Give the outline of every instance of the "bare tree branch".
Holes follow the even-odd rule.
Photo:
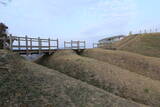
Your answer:
[[[5,5],[7,5],[7,2],[11,2],[11,0],[0,0],[0,4]]]
[[[0,4],[6,5],[6,3],[2,1],[0,1]]]

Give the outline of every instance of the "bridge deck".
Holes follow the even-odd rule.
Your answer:
[[[20,54],[27,54],[25,55],[34,54],[43,54],[41,53],[47,54],[51,54],[58,50],[60,50],[59,47],[59,41],[58,39],[54,40],[49,38],[50,39],[41,39],[40,37],[38,38],[30,38],[26,36],[24,37],[19,37],[10,35],[6,38],[0,38],[0,44],[4,44],[3,45],[4,50],[5,48],[9,49],[14,52],[16,52]],[[80,52],[84,50],[86,46],[86,42],[84,41],[72,41],[70,42],[64,42],[64,49],[70,49],[74,50],[78,52]]]
[[[36,49],[37,50],[28,50],[28,52],[25,51],[27,50],[12,50],[12,51],[20,54],[23,55],[37,54],[52,54],[59,50],[68,50],[66,49],[60,49],[46,50],[42,50],[40,51]],[[78,53],[80,53],[84,51],[86,49],[71,49]]]

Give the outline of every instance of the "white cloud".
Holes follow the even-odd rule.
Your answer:
[[[95,36],[96,34],[96,36],[110,33],[115,34],[119,32],[125,32],[130,22],[136,15],[136,6],[133,0],[98,0],[95,4],[88,8],[89,9],[89,13],[99,17],[101,17],[101,22],[99,23],[94,24],[94,26],[92,25],[87,28],[84,29],[82,34],[90,36],[90,37],[94,35]]]

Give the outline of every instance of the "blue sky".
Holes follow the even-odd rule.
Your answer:
[[[68,41],[73,40],[86,40],[88,47],[91,47],[93,42],[97,42],[100,39],[110,36],[122,34],[126,34],[130,31],[137,32],[141,29],[153,29],[158,28],[160,31],[160,21],[159,23],[160,16],[159,12],[160,10],[160,0],[12,0],[12,2],[8,2],[6,6],[0,4],[0,22],[6,23],[9,27],[9,32],[15,35],[22,36],[29,35],[27,36],[37,37],[39,36],[43,38],[59,38],[61,42],[61,47],[64,40]],[[6,0],[0,0],[1,1],[8,1]]]

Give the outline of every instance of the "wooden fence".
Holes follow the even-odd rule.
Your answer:
[[[64,41],[64,49],[85,49],[86,47],[86,42],[84,41],[72,41],[68,42]]]

